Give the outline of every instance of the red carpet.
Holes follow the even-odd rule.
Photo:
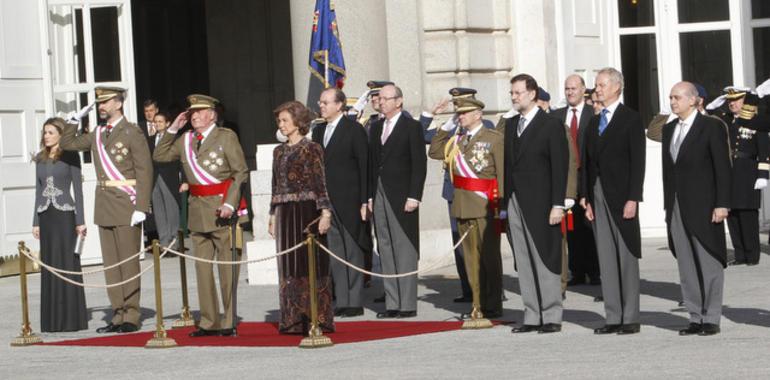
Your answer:
[[[463,323],[459,321],[444,322],[360,321],[355,322],[335,322],[336,332],[324,335],[329,336],[335,344],[360,342],[455,330],[460,329]],[[190,338],[188,335],[194,328],[187,328],[167,331],[169,337],[173,338],[179,346],[235,346],[239,347],[262,346],[269,347],[298,346],[303,336],[279,334],[277,323],[265,322],[241,322],[238,328],[239,335],[235,337],[210,337]],[[64,346],[127,347],[143,347],[152,336],[150,332],[119,334],[90,338],[44,343],[44,345]]]

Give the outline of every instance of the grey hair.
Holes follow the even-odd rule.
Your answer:
[[[623,92],[624,86],[624,78],[622,73],[618,70],[614,68],[610,67],[606,67],[598,71],[597,75],[605,74],[609,76],[610,80],[620,85],[620,91]]]

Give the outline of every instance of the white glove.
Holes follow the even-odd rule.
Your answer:
[[[503,210],[499,212],[499,219],[504,220],[502,219],[507,219],[507,211]]]
[[[768,180],[763,178],[758,178],[755,183],[754,188],[756,190],[763,189],[767,187],[768,185]]]
[[[283,135],[280,130],[276,130],[276,138],[278,142],[283,143],[287,142],[288,141],[288,137]]]
[[[368,102],[368,96],[371,90],[366,90],[358,99],[352,108],[359,112],[359,113],[363,111],[365,107]]]
[[[84,117],[89,113],[96,103],[94,102],[82,108],[77,112],[73,111],[67,114],[65,121],[69,124],[79,124]]]
[[[756,87],[755,91],[759,98],[763,98],[765,96],[770,94],[770,79],[769,79],[764,82],[758,86]]]
[[[449,132],[455,128],[456,128],[456,122],[454,118],[451,118],[445,122],[440,128],[443,131]]]
[[[131,226],[135,226],[143,222],[146,218],[146,214],[143,212],[139,211],[135,211],[132,213],[131,220]]]
[[[725,95],[721,95],[715,99],[704,108],[707,110],[712,111],[718,108],[724,104],[726,98]]]
[[[566,198],[564,202],[565,209],[571,209],[575,204],[575,200],[570,198]]]

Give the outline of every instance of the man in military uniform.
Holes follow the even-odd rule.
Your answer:
[[[239,222],[245,222],[246,215],[245,204],[240,193],[241,185],[248,179],[248,170],[242,148],[236,135],[232,130],[217,126],[217,114],[215,108],[218,100],[210,96],[194,94],[187,97],[190,106],[187,112],[181,113],[174,121],[155,149],[153,159],[159,162],[181,160],[190,187],[189,210],[189,226],[195,255],[201,259],[231,261],[231,238],[228,228],[230,218],[240,217]],[[196,272],[201,316],[197,330],[191,333],[192,337],[215,335],[229,336],[235,334],[235,325],[237,317],[234,312],[239,266],[234,269],[229,265],[218,265],[220,288],[224,309],[224,317],[220,316],[215,282],[212,264],[197,261]],[[190,119],[193,129],[176,140],[174,135],[186,124]]]
[[[729,137],[732,154],[732,178],[730,212],[727,219],[728,227],[735,252],[735,259],[731,264],[737,265],[741,264],[754,265],[758,264],[760,256],[758,210],[761,205],[761,190],[767,186],[770,166],[770,142],[768,141],[767,126],[763,118],[757,115],[758,97],[747,90],[728,86],[725,90],[725,95],[731,115],[726,116],[729,129]]]
[[[361,123],[368,134],[372,124],[382,118],[380,107],[379,97],[380,90],[387,85],[393,85],[394,83],[390,81],[371,80],[367,82],[367,86],[369,89],[367,96],[374,112],[367,118],[363,121],[363,110],[359,115],[359,123]]]
[[[153,178],[151,157],[145,136],[138,126],[127,121],[123,115],[124,89],[115,87],[97,87],[95,91],[100,119],[106,122],[91,133],[76,136],[77,125],[69,124],[63,132],[60,144],[63,150],[91,151],[98,179],[95,194],[95,212],[94,221],[98,226],[104,266],[112,265],[135,254],[140,250],[141,236],[141,224],[149,211]],[[108,325],[97,329],[97,333],[133,332],[138,330],[140,317],[140,279],[137,278],[121,286],[108,288],[107,293],[114,313]],[[119,283],[136,275],[141,271],[138,257],[104,273],[107,284]]]
[[[459,114],[446,122],[442,127],[429,129],[436,114],[444,111],[450,100],[455,104],[462,99],[467,98],[475,98],[477,91],[471,88],[465,88],[457,87],[449,90],[451,97],[444,99],[435,105],[430,112],[423,112],[420,116],[420,122],[423,126],[424,136],[427,144],[431,144],[437,132],[443,129],[448,131],[449,135],[454,135],[459,131],[458,124]],[[468,303],[472,302],[472,292],[469,284],[463,256],[462,245],[460,245],[454,250],[456,267],[460,281],[461,291],[461,295],[452,300],[456,303]],[[456,218],[452,216],[451,211],[454,193],[454,187],[451,181],[450,174],[450,167],[445,166],[444,176],[444,180],[442,188],[442,196],[447,202],[449,213],[453,247],[458,243],[460,235],[458,231]],[[494,129],[494,125],[490,120],[482,119],[481,122],[485,128]]]
[[[483,126],[482,116],[483,102],[472,97],[461,97],[454,100],[460,130],[454,134],[456,127],[451,123],[444,124],[436,133],[430,145],[429,154],[431,158],[444,160],[454,188],[453,199],[450,203],[450,216],[456,219],[459,236],[468,232],[468,236],[462,242],[464,262],[472,292],[473,302],[472,319],[479,319],[484,317],[495,318],[502,316],[502,269],[500,249],[500,235],[496,224],[498,215],[498,201],[502,193],[504,182],[504,161],[503,136],[498,132]]]

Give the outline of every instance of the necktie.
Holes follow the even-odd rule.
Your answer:
[[[468,132],[468,130],[464,128],[462,128],[460,129],[461,141],[462,147],[465,148],[469,142],[471,136],[470,135]]]
[[[325,130],[323,144],[325,148],[328,144],[332,134],[332,130],[333,128],[332,126],[327,124],[327,126]]]
[[[580,152],[578,146],[578,126],[577,109],[573,107],[572,110],[572,116],[570,124],[570,132],[572,139],[572,141],[576,155],[576,162],[578,167],[580,167]]]
[[[606,108],[602,110],[600,114],[599,131],[599,135],[601,136],[607,127],[608,125],[607,115],[609,112]]]
[[[383,132],[381,136],[381,142],[384,146],[391,132],[392,126],[392,121],[386,119],[384,123],[384,128]]]
[[[678,133],[670,148],[670,152],[673,159],[675,162],[677,159],[678,153],[684,138],[684,133],[685,123],[679,122],[677,130],[678,130]]]
[[[196,150],[198,150],[200,149],[203,138],[203,136],[201,133],[197,132],[195,132],[195,137],[197,141],[196,144]]]
[[[525,128],[525,124],[526,120],[523,116],[521,116],[518,122],[517,129],[517,135],[520,136],[523,132]]]

